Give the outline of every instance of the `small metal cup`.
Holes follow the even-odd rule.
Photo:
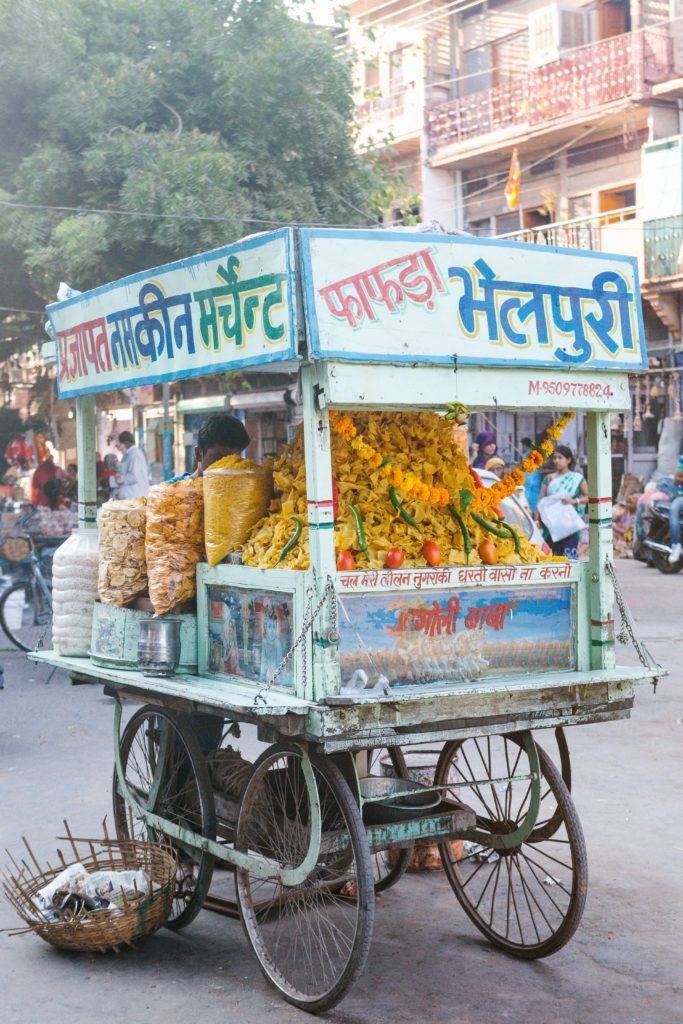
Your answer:
[[[139,626],[138,651],[138,664],[144,674],[155,676],[171,676],[180,663],[180,633],[182,620],[170,618],[141,619]]]

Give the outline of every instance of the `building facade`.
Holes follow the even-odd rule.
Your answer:
[[[597,0],[552,4],[539,0],[452,0],[448,2],[357,0],[351,4],[350,40],[357,56],[358,115],[362,143],[379,147],[389,144],[411,190],[419,194],[422,219],[436,219],[447,229],[536,243],[612,251],[635,256],[639,261],[645,325],[652,370],[633,387],[633,413],[613,422],[615,472],[627,469],[647,478],[653,469],[663,419],[681,418],[683,251],[683,0]],[[513,454],[521,435],[530,435],[545,424],[508,421],[497,424]],[[509,210],[504,191],[515,149],[520,163],[521,185],[518,206]]]

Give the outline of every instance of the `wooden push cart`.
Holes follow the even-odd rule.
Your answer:
[[[240,917],[263,972],[288,1001],[316,1013],[337,1003],[364,965],[373,926],[374,890],[398,881],[415,842],[438,842],[448,880],[467,915],[494,944],[520,957],[542,957],[562,947],[578,926],[586,895],[586,851],[573,800],[564,727],[629,717],[636,684],[652,676],[651,669],[615,665],[611,512],[610,413],[629,408],[627,376],[645,362],[635,261],[622,257],[433,234],[285,229],[114,283],[49,308],[57,347],[60,394],[77,400],[80,522],[95,529],[95,392],[244,367],[298,372],[303,406],[310,570],[258,569],[239,564],[199,565],[197,581],[198,674],[159,678],[42,651],[39,659],[102,683],[116,699],[114,809],[120,835],[134,827],[171,838],[182,858],[171,926],[188,925],[205,902],[215,863],[233,868]],[[503,408],[518,412],[572,408],[585,413],[589,469],[589,561],[337,571],[334,546],[330,411],[338,410],[442,411],[456,401],[476,410]],[[378,659],[388,617],[419,599],[421,628],[437,639],[467,623],[499,633],[507,620],[514,640],[476,673],[444,669],[438,657],[410,679],[383,670],[370,690],[354,684],[348,668]],[[223,606],[251,608],[277,604],[290,626],[282,657],[266,675],[247,668],[230,673],[216,656],[213,643]],[[407,779],[402,746],[442,744],[429,805],[404,811],[411,795],[424,802],[424,790],[405,782],[402,812],[393,813],[374,778],[383,772]],[[269,746],[253,766],[220,747],[222,733],[249,722]],[[542,728],[556,730],[561,763],[555,765],[531,733]],[[121,730],[121,696],[142,704]],[[230,777],[223,787],[215,785],[218,762]]]

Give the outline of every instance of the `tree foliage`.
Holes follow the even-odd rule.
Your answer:
[[[60,279],[80,289],[287,222],[359,224],[371,222],[386,205],[386,183],[380,163],[362,161],[354,149],[352,85],[349,66],[336,55],[332,36],[292,18],[280,0],[0,0],[4,42],[0,65],[0,305],[34,309],[53,297]],[[6,316],[0,337],[15,344],[25,322]],[[82,212],[53,207],[78,207]]]

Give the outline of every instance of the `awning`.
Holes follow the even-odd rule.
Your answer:
[[[176,405],[176,412],[180,414],[194,414],[224,410],[228,407],[229,397],[224,393],[223,395],[218,395],[179,400]]]
[[[286,389],[281,389],[247,391],[230,396],[229,403],[231,409],[248,411],[264,411],[268,410],[283,411],[287,408],[284,397]]]

